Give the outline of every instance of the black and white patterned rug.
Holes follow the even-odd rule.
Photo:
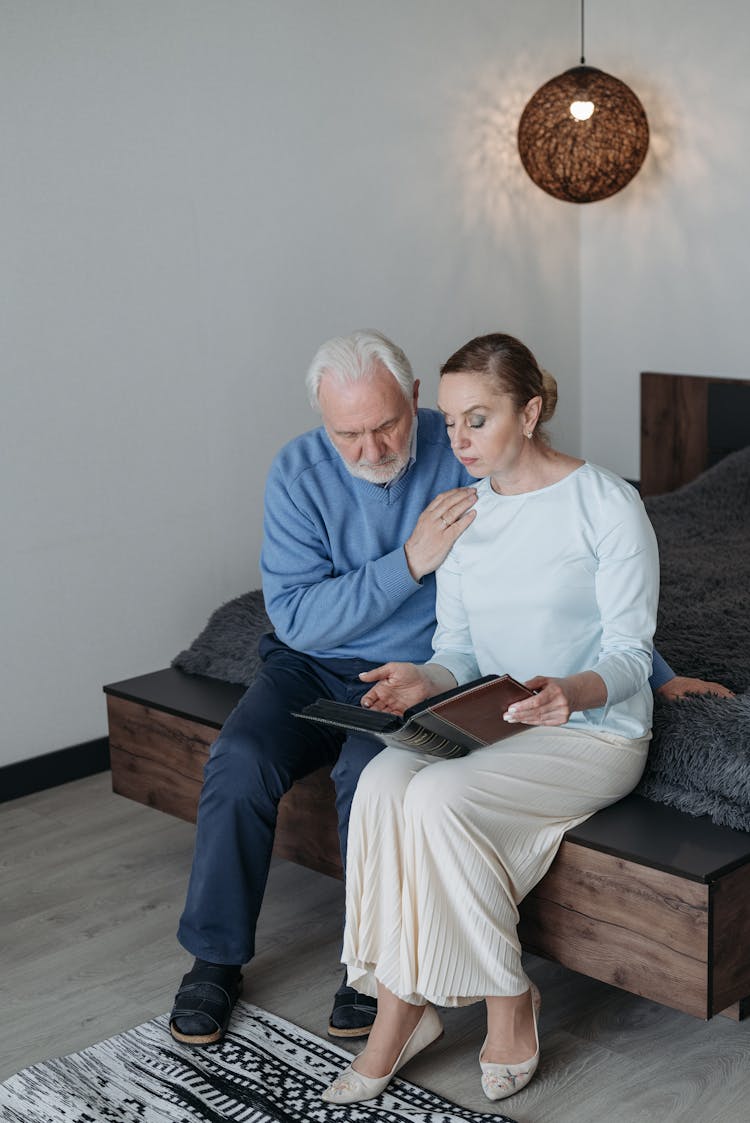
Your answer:
[[[247,1003],[238,1002],[230,1032],[221,1044],[194,1051],[172,1041],[165,1015],[80,1052],[28,1067],[0,1085],[0,1118],[5,1123],[225,1123],[461,1123],[514,1123],[507,1115],[466,1110],[398,1077],[378,1100],[348,1107],[325,1105],[319,1095],[352,1055],[284,1020]]]

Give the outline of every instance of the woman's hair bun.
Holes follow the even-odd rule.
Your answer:
[[[540,367],[540,371],[542,375],[542,407],[540,417],[540,421],[543,423],[551,419],[555,411],[558,397],[557,384],[556,380],[552,374],[545,369]]]

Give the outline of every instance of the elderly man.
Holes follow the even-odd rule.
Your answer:
[[[298,778],[328,764],[336,787],[341,851],[345,861],[349,811],[359,774],[382,744],[372,738],[351,736],[291,716],[320,696],[356,704],[369,687],[358,676],[392,658],[420,663],[430,657],[435,618],[435,570],[473,517],[474,488],[451,451],[440,414],[418,408],[418,386],[404,352],[377,332],[360,331],[325,343],[313,359],[306,381],[311,402],[322,414],[323,425],[289,442],[276,457],[267,479],[261,564],[266,605],[275,630],[260,642],[261,670],[223,727],[210,755],[200,802],[193,868],[177,938],[196,959],[181,983],[170,1018],[172,1036],[189,1045],[205,1045],[222,1039],[241,988],[241,966],[254,955],[255,931],[269,869],[279,800]],[[351,1037],[367,1035],[375,1016],[375,1001],[357,993],[344,982],[335,997],[328,1033]],[[704,685],[676,679],[665,663],[655,661],[654,686],[674,694]]]
[[[182,981],[169,1022],[174,1038],[196,1046],[222,1039],[241,985],[240,966],[253,957],[255,931],[270,863],[279,800],[298,778],[329,764],[336,787],[342,855],[345,851],[350,804],[360,771],[381,746],[374,738],[352,737],[290,715],[320,697],[356,703],[368,688],[357,676],[393,656],[420,662],[429,657],[434,626],[435,570],[471,519],[475,494],[461,465],[452,455],[439,413],[418,409],[418,385],[405,354],[379,333],[360,331],[321,346],[306,378],[311,401],[322,413],[323,426],[292,440],[276,457],[267,480],[261,565],[265,603],[275,631],[261,642],[262,669],[225,724],[211,752],[200,802],[193,869],[177,938],[197,961]],[[331,1032],[349,1036],[368,1032],[375,1012],[371,1001],[342,986],[332,1017]]]

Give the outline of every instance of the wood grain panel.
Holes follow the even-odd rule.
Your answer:
[[[219,729],[113,696],[107,696],[112,784],[116,793],[191,822],[195,822],[203,777],[203,768]],[[337,878],[343,877],[338,838],[333,785],[327,770],[322,769],[295,784],[280,802],[274,850],[276,855]]]
[[[524,947],[582,973],[703,1018],[708,1017],[708,887],[565,841],[548,874],[522,904],[519,934]]]
[[[713,1011],[723,1011],[729,1004],[750,998],[750,867],[746,866],[724,875],[713,888],[712,901],[712,931],[713,937],[712,960],[714,964],[712,981]],[[742,1016],[743,1005],[740,1001],[737,1013],[738,1018]]]
[[[660,494],[673,490],[694,479],[723,456],[750,443],[750,380],[662,373],[642,372],[641,379],[641,492],[644,496]]]
[[[641,376],[641,495],[646,496],[668,492],[697,477],[707,465],[707,388],[709,380],[704,377],[643,372]]]
[[[107,696],[113,791],[188,821],[195,821],[203,776],[202,771],[212,743],[219,734],[217,729],[116,697]]]

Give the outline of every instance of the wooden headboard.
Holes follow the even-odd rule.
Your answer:
[[[643,372],[641,376],[641,422],[640,489],[643,496],[667,493],[688,482],[726,455],[750,444],[750,381],[689,375]]]

